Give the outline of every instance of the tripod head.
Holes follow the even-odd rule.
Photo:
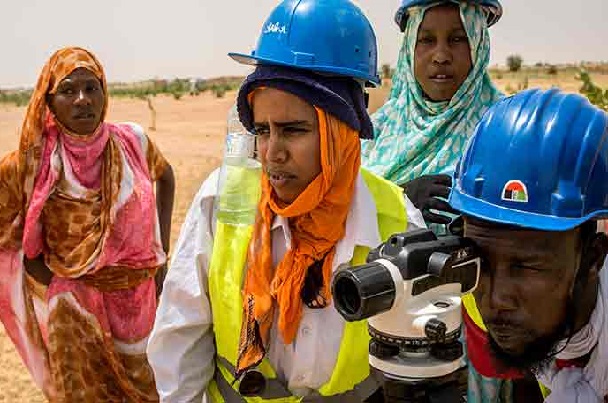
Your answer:
[[[429,229],[392,235],[388,241],[369,253],[366,264],[340,271],[335,275],[332,286],[335,307],[348,322],[368,319],[369,331],[371,337],[369,362],[373,373],[383,378],[383,383],[406,386],[412,390],[451,383],[464,368],[463,349],[460,339],[461,325],[461,295],[474,291],[479,278],[481,259],[473,243],[468,239],[455,236],[437,238]],[[431,401],[427,400],[402,400],[407,401]]]

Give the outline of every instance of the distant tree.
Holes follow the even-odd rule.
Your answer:
[[[169,84],[168,80],[164,79],[154,79],[152,83],[152,88],[155,94],[156,93],[167,93],[168,91]]]
[[[208,88],[206,81],[207,80],[201,79],[197,79],[195,83],[195,92],[198,94],[207,90]]]
[[[547,74],[552,75],[556,75],[558,74],[558,70],[557,66],[553,65],[549,65],[547,68]]]
[[[584,95],[589,99],[591,103],[608,112],[608,90],[604,90],[598,86],[592,81],[591,77],[587,71],[583,69],[581,69],[576,77],[582,82],[582,86],[579,90],[580,93]]]
[[[230,86],[225,84],[218,84],[211,87],[212,91],[218,99],[219,98],[223,98],[227,91],[230,90]]]
[[[523,58],[519,55],[511,55],[507,57],[507,65],[510,71],[512,72],[516,72],[520,70],[523,64]]]
[[[390,65],[388,64],[383,64],[382,67],[382,77],[385,79],[391,79],[392,77],[392,70]]]

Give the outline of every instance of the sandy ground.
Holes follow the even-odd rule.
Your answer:
[[[176,174],[177,186],[172,233],[173,241],[176,238],[192,198],[203,180],[211,171],[220,164],[225,126],[225,118],[234,98],[234,93],[229,93],[223,98],[219,99],[208,92],[197,97],[185,97],[178,101],[170,97],[158,97],[153,100],[157,113],[157,130],[147,132],[158,145],[173,167]],[[16,353],[10,340],[0,325],[0,402],[43,402],[44,398],[31,381],[28,373]],[[25,109],[0,104],[0,156],[16,148],[18,143],[18,131]],[[150,123],[150,114],[146,102],[134,99],[112,99],[108,119],[112,121],[135,121],[147,128]],[[374,110],[382,104],[384,98],[388,92],[388,88],[384,87],[371,93],[370,109]],[[532,80],[529,85],[547,87],[556,83],[550,82],[536,82]],[[568,90],[574,91],[578,84],[573,82],[563,86]],[[497,83],[502,89],[509,83],[504,80]],[[511,82],[512,88],[517,85]]]

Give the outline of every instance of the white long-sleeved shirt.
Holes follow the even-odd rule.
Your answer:
[[[214,373],[215,367],[214,357],[215,353],[212,313],[208,295],[208,269],[212,250],[214,229],[213,204],[217,191],[218,173],[217,169],[204,182],[194,200],[188,213],[177,242],[158,308],[154,328],[149,338],[148,357],[155,374],[158,391],[162,402],[201,402],[206,388]],[[268,357],[278,376],[294,394],[304,396],[319,388],[329,380],[334,368],[342,337],[345,321],[332,306],[322,309],[310,309],[305,306],[297,336],[292,344],[286,345],[282,342],[275,325],[272,329]],[[376,217],[377,212],[373,198],[360,174],[356,182],[353,200],[347,217],[345,236],[336,245],[333,269],[351,261],[355,246],[376,247],[381,243]],[[291,233],[286,219],[277,215],[271,230],[274,264],[278,263],[291,244]],[[409,229],[426,227],[420,212],[405,196]]]

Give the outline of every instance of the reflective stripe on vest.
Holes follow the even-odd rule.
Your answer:
[[[476,302],[472,293],[468,293],[462,297],[462,303],[466,311],[469,316],[477,326],[485,332],[487,332],[487,328],[483,322],[481,315],[477,307]]]
[[[212,308],[217,355],[215,377],[210,383],[207,392],[211,402],[256,402],[353,402],[362,401],[373,394],[378,386],[370,374],[368,360],[368,352],[369,336],[366,321],[346,322],[336,364],[329,381],[321,387],[315,396],[303,398],[293,396],[277,378],[276,373],[267,359],[254,369],[265,377],[265,386],[259,395],[242,397],[239,393],[240,380],[234,380],[234,367],[237,360],[242,318],[242,288],[244,277],[247,250],[252,233],[252,226],[234,226],[217,222],[209,271],[209,295]],[[392,234],[405,231],[407,224],[407,218],[402,189],[392,183],[362,169],[361,174],[376,204],[378,227],[382,240],[386,240]],[[369,248],[355,247],[352,265],[364,264]]]

